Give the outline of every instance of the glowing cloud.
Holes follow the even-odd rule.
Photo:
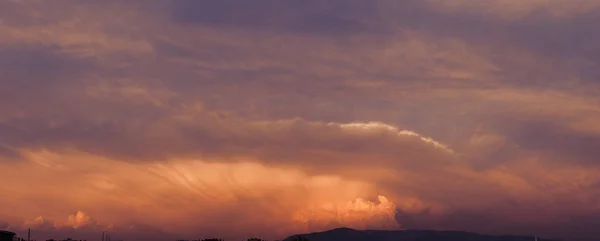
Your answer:
[[[600,214],[600,109],[598,1],[538,0],[499,0],[484,4],[475,0],[438,0],[408,1],[386,0],[256,1],[166,1],[131,1],[85,1],[75,4],[51,1],[0,1],[0,210],[0,227],[22,232],[31,226],[40,237],[57,238],[72,234],[88,240],[107,230],[128,240],[162,240],[166,237],[197,238],[207,236],[238,239],[250,236],[278,239],[294,233],[338,227],[450,229],[492,233],[523,233],[575,240],[600,236],[596,223]]]

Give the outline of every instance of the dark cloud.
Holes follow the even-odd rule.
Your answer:
[[[9,228],[10,226],[8,222],[6,222],[0,221],[0,229],[5,230]]]
[[[10,161],[19,160],[21,157],[21,155],[16,151],[14,149],[7,146],[3,145],[1,141],[0,142],[0,155],[1,159],[0,160],[6,160]]]
[[[375,2],[359,0],[345,1],[330,0],[326,1],[302,1],[296,0],[283,2],[272,0],[262,0],[250,2],[232,0],[201,2],[191,0],[178,0],[173,2],[173,20],[184,23],[201,24],[217,27],[222,26],[270,30],[268,29],[289,32],[311,33],[333,35],[363,33],[373,32],[377,26],[377,17],[378,9]]]
[[[399,209],[397,209],[395,213],[394,217],[397,223],[403,227],[401,228],[410,229],[419,229],[419,225],[415,219],[416,218],[413,218],[414,215],[409,214]]]
[[[85,72],[93,70],[95,65],[93,60],[88,58],[82,58],[64,53],[62,48],[58,46],[35,45],[31,46],[26,45],[14,46],[0,45],[0,73],[3,77],[0,81],[0,107],[7,111],[7,109],[20,110],[45,108],[41,103],[57,102],[64,99],[69,96],[61,95],[66,91],[76,89],[83,84],[81,77],[89,73]]]
[[[390,14],[397,11],[394,19],[399,24],[407,29],[426,32],[435,35],[457,37],[472,42],[491,46],[495,45],[505,47],[512,45],[527,50],[537,52],[543,56],[555,58],[582,58],[597,62],[595,53],[600,50],[597,41],[600,37],[600,29],[594,24],[600,17],[600,9],[596,8],[588,10],[584,13],[559,17],[552,14],[543,6],[529,12],[523,17],[516,19],[504,19],[497,15],[490,14],[483,11],[472,11],[460,9],[449,11],[442,11],[436,8],[435,3],[428,3],[424,1],[400,1],[388,9]]]
[[[501,19],[489,14],[461,11],[446,13],[434,12],[424,7],[409,14],[400,14],[399,23],[408,29],[426,32],[435,36],[459,38],[470,43],[491,48],[487,53],[492,61],[504,69],[495,73],[503,77],[505,82],[524,87],[528,85],[540,88],[573,88],[572,75],[581,75],[580,84],[588,84],[595,82],[598,78],[597,68],[600,63],[599,55],[600,51],[600,30],[595,23],[600,20],[600,9],[592,9],[581,14],[574,14],[563,17],[557,17],[542,9],[534,10],[522,18],[514,20]],[[539,56],[542,61],[534,63],[519,61],[515,61],[516,56],[506,56],[506,52],[512,51],[535,54]],[[547,71],[550,67],[561,71]]]
[[[514,24],[508,28],[513,38],[517,42],[521,42],[526,45],[526,48],[536,50],[545,55],[558,58],[573,58],[578,59],[582,58],[593,62],[600,63],[598,56],[600,49],[598,42],[600,39],[600,28],[593,23],[600,20],[600,9],[596,8],[582,14],[575,14],[566,18],[554,18],[549,14],[542,11],[537,11],[522,20],[519,24]]]
[[[18,27],[25,27],[35,25],[54,24],[58,22],[60,18],[56,18],[58,17],[55,11],[53,11],[47,14],[35,14],[36,10],[28,7],[36,6],[37,4],[33,2],[29,2],[33,5],[29,5],[19,1],[3,1],[0,5],[0,24],[4,25],[8,25]]]
[[[213,157],[219,160],[237,156],[252,156],[274,164],[295,165],[324,170],[323,161],[327,160],[327,166],[339,168],[350,163],[371,166],[376,164],[385,165],[426,168],[434,168],[433,163],[441,164],[451,156],[444,150],[422,140],[417,136],[399,134],[399,130],[388,130],[392,126],[361,124],[348,127],[338,124],[313,123],[301,120],[249,123],[204,118],[194,122],[183,122],[179,121],[132,124],[116,122],[98,122],[74,121],[49,123],[42,120],[34,121],[17,120],[0,124],[0,131],[5,134],[5,142],[15,146],[37,149],[43,148],[62,149],[74,148],[99,155],[134,161],[144,160],[153,161],[177,158]]]
[[[94,66],[92,59],[81,58],[67,54],[64,48],[54,45],[23,45],[19,46],[11,45],[0,45],[0,61],[2,74],[5,76],[1,83],[9,83],[14,85],[19,88],[46,88],[61,78],[88,70]]]
[[[536,120],[515,120],[511,121],[505,119],[500,127],[504,129],[502,132],[508,137],[510,141],[517,145],[520,150],[534,150],[552,156],[552,159],[547,161],[557,161],[565,163],[576,163],[595,166],[600,163],[597,158],[600,154],[600,136],[594,133],[588,133],[571,129],[556,122]]]

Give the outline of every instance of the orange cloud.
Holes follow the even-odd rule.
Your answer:
[[[253,152],[239,152],[234,155],[200,155],[195,158],[172,158],[166,161],[124,162],[113,158],[74,150],[57,152],[46,150],[20,150],[24,161],[2,166],[0,170],[5,180],[18,179],[18,173],[27,172],[32,177],[1,190],[13,195],[11,199],[2,201],[2,205],[12,207],[6,214],[21,216],[37,215],[60,216],[72,209],[86,210],[69,216],[65,222],[40,217],[24,224],[38,228],[79,228],[97,224],[85,213],[89,213],[101,223],[113,224],[115,228],[124,229],[132,223],[157,227],[166,232],[196,235],[233,229],[238,230],[237,235],[254,234],[264,236],[276,236],[296,232],[314,231],[336,226],[345,226],[357,228],[400,228],[429,220],[441,218],[463,208],[484,209],[497,204],[493,197],[497,194],[525,205],[542,204],[548,209],[556,195],[570,194],[579,191],[560,188],[550,192],[543,187],[550,177],[528,178],[542,172],[519,173],[515,163],[484,171],[477,171],[452,156],[459,155],[444,145],[410,131],[400,131],[395,127],[379,123],[362,124],[356,123],[345,124],[300,122],[292,121],[250,123],[219,134],[235,133],[238,140],[249,132],[253,137],[262,132],[264,136],[259,139],[274,138],[279,144],[279,150],[260,147],[267,155],[252,155]],[[299,142],[296,128],[300,128],[303,137],[315,144],[326,139],[330,153],[343,145],[352,144],[348,140],[360,141],[368,145],[363,149],[342,149],[352,152],[342,160],[329,162],[330,168],[317,170],[307,160],[318,157],[321,149]],[[262,158],[270,157],[293,144],[296,149],[295,156],[286,162]],[[572,179],[566,176],[559,178],[560,182],[571,179],[583,186],[593,185],[595,179]],[[357,161],[371,156],[371,151],[380,157],[369,165]],[[409,222],[397,218],[397,210],[416,217]],[[573,169],[572,173],[591,175],[592,170]],[[392,146],[398,148],[389,157],[382,152]],[[541,164],[529,161],[531,170],[541,169]],[[554,175],[561,173],[556,168],[542,169]],[[574,195],[569,202],[586,202]],[[262,220],[260,225],[253,220]],[[322,157],[335,157],[329,154]],[[34,190],[26,189],[35,186]]]
[[[59,220],[49,219],[39,216],[35,218],[30,220],[26,220],[21,228],[27,229],[25,228],[44,229],[54,229],[69,228],[78,229],[84,227],[86,227],[97,224],[91,219],[92,218],[83,212],[79,211],[74,214],[70,215],[64,220]]]
[[[231,6],[190,2],[109,3],[105,1],[70,4],[42,1],[13,1],[0,4],[0,147],[0,207],[1,226],[16,229],[30,228],[59,235],[79,233],[86,239],[105,229],[137,239],[179,236],[258,236],[280,238],[289,234],[343,226],[359,228],[432,228],[504,233],[552,234],[574,230],[596,231],[594,221],[600,210],[599,130],[598,65],[595,1],[496,1],[484,5],[474,1],[326,1],[291,6],[281,3],[270,6],[244,2],[246,19],[226,14]]]
[[[140,222],[159,227],[168,232],[193,234],[188,230],[199,230],[205,232],[234,228],[242,233],[259,232],[263,235],[283,235],[292,232],[321,230],[334,224],[360,228],[401,228],[394,217],[397,205],[408,212],[422,211],[425,207],[408,205],[394,193],[393,197],[383,196],[391,190],[376,191],[376,181],[390,180],[392,172],[385,171],[386,166],[403,166],[420,169],[426,166],[410,163],[438,152],[440,157],[453,155],[452,150],[434,140],[381,123],[353,123],[347,124],[310,122],[293,120],[273,122],[252,122],[217,130],[216,134],[232,140],[252,138],[222,150],[213,150],[209,152],[194,152],[197,157],[187,155],[175,156],[165,161],[123,162],[108,156],[86,153],[74,149],[59,151],[21,149],[20,154],[25,160],[0,169],[6,178],[16,178],[15,173],[26,171],[36,176],[22,184],[15,185],[2,191],[14,193],[13,199],[31,200],[27,202],[5,204],[26,211],[18,214],[42,213],[46,216],[54,216],[73,208],[89,212],[101,222],[121,227]],[[404,159],[406,163],[392,163],[382,148],[391,145],[409,151],[422,148],[429,150],[425,155],[404,152],[404,156],[418,159]],[[308,160],[318,158],[336,158],[344,151],[351,151],[345,145],[356,145],[364,142],[362,151],[353,153],[342,160],[330,160],[330,168],[318,170]],[[89,225],[92,221],[86,214],[79,212],[63,223],[51,222],[53,228],[69,227],[77,228]],[[245,149],[250,140],[268,140],[256,152]],[[356,161],[375,155],[380,156],[379,164],[364,165]],[[43,228],[46,219],[40,218],[26,224]],[[287,148],[296,148],[296,157],[281,156]],[[254,217],[270,225],[269,230],[255,224]],[[52,208],[35,206],[38,201],[53,204]],[[26,186],[35,186],[45,192],[26,190]],[[279,149],[271,149],[269,145],[277,144]],[[331,146],[324,149],[316,143]]]

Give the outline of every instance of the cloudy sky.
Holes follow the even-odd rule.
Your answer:
[[[361,229],[450,229],[496,234],[523,234],[577,240],[598,240],[600,219],[600,0],[263,0],[85,1],[0,0],[0,208],[0,228],[15,231],[24,237],[30,227],[34,239],[73,237],[100,240],[102,230],[129,240],[168,240],[216,236],[224,238],[259,236],[268,239],[344,226]]]

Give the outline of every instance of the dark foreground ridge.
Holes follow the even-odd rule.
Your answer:
[[[421,230],[398,230],[394,231],[374,230],[356,230],[348,228],[339,228],[321,232],[296,235],[288,237],[284,241],[306,240],[313,241],[535,241],[537,237],[529,236],[511,236],[505,235],[501,236],[487,235],[458,231],[443,231]],[[543,239],[538,237],[536,241],[559,241],[554,239]]]

